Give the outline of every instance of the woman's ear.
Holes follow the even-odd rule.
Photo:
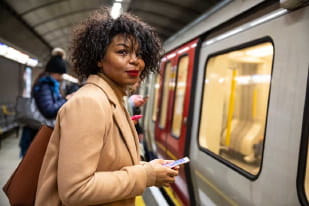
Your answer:
[[[101,68],[102,68],[102,63],[99,61],[97,64],[98,67]]]

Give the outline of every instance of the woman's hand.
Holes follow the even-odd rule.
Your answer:
[[[142,106],[147,102],[148,98],[147,97],[143,98],[143,96],[134,94],[135,95],[132,95],[130,96],[128,101],[131,102],[132,102],[133,105],[131,106],[138,107]]]
[[[156,177],[155,186],[161,187],[164,186],[169,186],[170,183],[174,183],[175,179],[175,175],[176,177],[178,174],[179,166],[178,166],[174,168],[170,168],[163,165],[173,161],[169,160],[156,159],[149,162],[153,167],[154,168]]]

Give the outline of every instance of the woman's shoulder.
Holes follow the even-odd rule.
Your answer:
[[[91,97],[102,97],[100,98],[106,97],[106,93],[99,87],[93,84],[86,84],[82,86],[77,92],[80,96]]]
[[[94,111],[98,111],[103,110],[101,111],[111,110],[111,105],[108,99],[104,93],[98,89],[94,87],[89,86],[85,85],[73,94],[71,98],[62,106],[59,113],[63,113],[65,111],[84,111],[86,112],[90,110]]]
[[[97,103],[100,105],[109,103],[108,98],[104,92],[99,88],[93,85],[90,85],[86,84],[73,94],[71,98],[67,101],[66,105],[79,104],[89,104],[90,102]]]

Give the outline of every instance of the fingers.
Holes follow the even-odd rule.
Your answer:
[[[155,159],[151,161],[150,162],[150,163],[154,163],[162,165],[164,164],[165,160],[161,159]]]
[[[164,186],[169,187],[170,185],[171,184],[175,182],[175,177],[169,177],[165,179],[165,181],[158,182],[156,185],[156,186],[160,187]]]
[[[134,103],[134,106],[138,106],[137,107],[141,106],[146,103],[146,102],[141,95],[133,95],[130,97]]]
[[[175,178],[178,174],[178,171],[168,168],[164,166],[161,166],[163,170],[161,174],[161,178],[159,178],[159,182],[162,184],[170,184],[175,182]]]
[[[169,170],[167,175],[170,177],[173,177],[178,176],[178,172],[179,174],[178,170],[170,169]]]
[[[168,175],[169,177],[173,177],[178,176],[178,172],[176,173],[169,173]]]
[[[162,160],[165,162],[162,164],[166,164],[174,162],[174,160]]]
[[[164,183],[163,181],[163,185],[166,186],[171,186],[169,185],[175,182],[175,177],[178,175],[173,176],[175,175],[169,175],[166,179]]]
[[[168,160],[156,159],[149,162],[154,168],[156,173],[156,181],[155,185],[160,187],[161,186],[170,186],[168,185],[175,182],[175,177],[178,176],[179,172],[179,166],[173,167],[175,168],[170,168],[166,166],[163,165],[170,162],[173,162],[173,160]]]
[[[173,169],[178,171],[180,167],[181,166],[176,166],[171,169]]]

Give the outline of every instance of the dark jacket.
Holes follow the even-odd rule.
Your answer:
[[[37,82],[34,86],[33,89],[33,96],[40,111],[46,118],[56,118],[57,113],[60,108],[66,101],[67,100],[61,96],[60,91],[60,83],[56,80],[50,76],[42,76]]]
[[[144,132],[144,131],[139,122],[138,121],[135,125],[136,130],[138,134],[143,134]],[[132,111],[133,109],[133,115],[140,115],[142,113],[140,107],[133,107]]]

